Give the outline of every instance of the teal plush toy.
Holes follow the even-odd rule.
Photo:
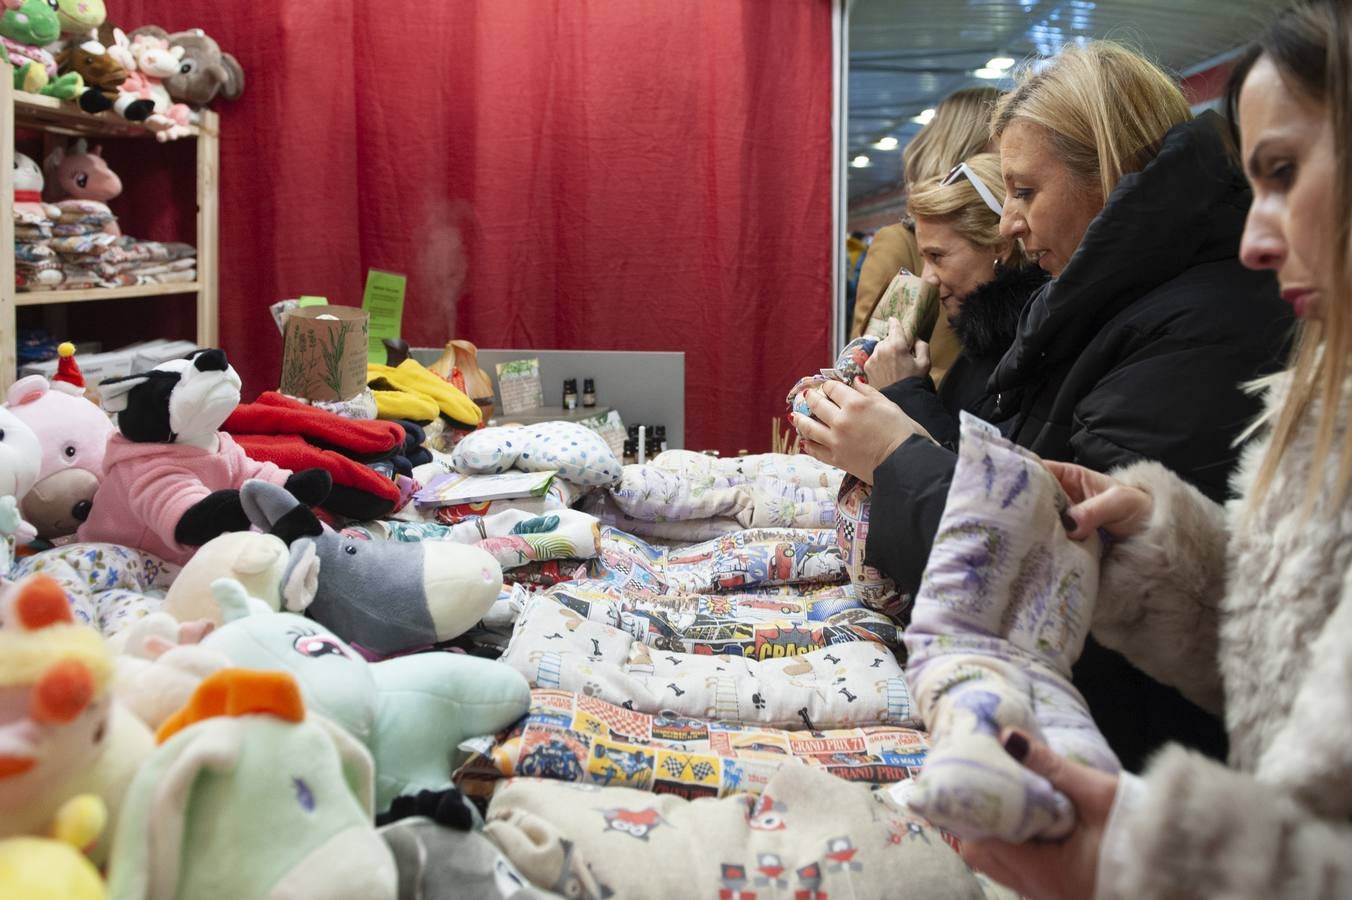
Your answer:
[[[109,869],[109,895],[112,900],[168,900],[180,898],[280,898],[323,897],[332,900],[396,900],[397,874],[393,855],[372,826],[372,764],[370,754],[346,731],[319,715],[307,714],[294,679],[283,673],[227,669],[206,678],[186,705],[159,729],[160,745],[136,773],[122,808]]]
[[[234,579],[219,579],[211,585],[225,623],[202,639],[201,647],[223,654],[239,667],[287,671],[298,680],[308,706],[342,725],[371,751],[376,763],[376,810],[384,812],[397,795],[449,788],[453,759],[465,738],[499,732],[526,714],[530,700],[529,684],[517,671],[495,661],[448,652],[429,652],[370,663],[321,624],[291,613],[276,612],[263,601],[250,597]]]

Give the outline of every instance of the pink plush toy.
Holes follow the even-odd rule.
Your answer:
[[[40,374],[18,380],[8,391],[8,406],[11,412],[35,432],[42,450],[38,480],[21,501],[20,510],[24,519],[34,526],[39,537],[49,539],[74,534],[89,513],[92,501],[103,473],[103,462],[108,439],[115,431],[110,419],[96,404],[86,399],[81,388],[59,378],[50,383]],[[60,349],[74,351],[72,346],[64,343]]]
[[[120,237],[121,231],[107,201],[119,196],[122,191],[122,182],[102,157],[102,147],[97,145],[90,149],[86,140],[81,138],[68,148],[59,146],[50,153],[44,163],[47,197],[55,202],[58,215],[72,214],[77,222],[102,221],[101,231]]]
[[[115,105],[116,110],[136,100],[151,100],[155,109],[144,121],[145,126],[161,141],[173,140],[188,134],[188,126],[193,123],[195,117],[191,109],[183,103],[174,103],[162,81],[179,74],[185,50],[181,47],[171,47],[166,39],[150,34],[137,34],[130,42],[118,28],[114,33],[117,49],[109,49],[127,70],[128,76],[119,89],[123,95]]]
[[[111,170],[102,156],[102,147],[97,145],[90,149],[86,140],[81,138],[68,148],[58,146],[48,155],[44,166],[47,175],[46,186],[49,199],[55,201],[68,198],[106,202],[120,195],[122,191],[122,184],[119,177]]]

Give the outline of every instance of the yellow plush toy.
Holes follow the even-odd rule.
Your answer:
[[[96,841],[106,821],[106,807],[97,796],[85,794],[68,801],[57,814],[51,838],[19,837],[0,840],[0,900],[104,900],[107,896],[105,886],[96,869],[79,849]]]
[[[11,698],[9,714],[0,717],[0,838],[49,835],[67,828],[74,798],[86,794],[97,795],[114,815],[138,766],[154,750],[150,730],[114,700],[110,689],[115,661],[96,630],[75,623],[62,587],[49,577],[37,575],[19,582],[5,598],[5,607],[0,614],[0,685]],[[105,859],[110,834],[91,839],[89,853],[95,864]]]

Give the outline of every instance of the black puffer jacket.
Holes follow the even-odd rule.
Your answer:
[[[1023,312],[1018,338],[993,373],[989,386],[998,403],[994,418],[1006,434],[1045,458],[1077,463],[1100,472],[1143,459],[1159,461],[1214,499],[1225,500],[1227,479],[1238,457],[1234,439],[1260,411],[1259,401],[1240,390],[1240,385],[1281,366],[1294,322],[1270,274],[1245,270],[1236,258],[1251,195],[1228,154],[1217,115],[1207,113],[1170,131],[1155,161],[1122,179],[1062,273],[1035,295]],[[1091,640],[1074,676],[1104,734],[1129,769],[1138,770],[1146,755],[1170,738],[1220,755],[1224,748],[1223,729],[1175,692],[1155,682]],[[946,499],[957,456],[951,450],[912,437],[876,470],[866,559],[910,591],[918,586]]]
[[[959,431],[959,411],[965,411],[990,421],[996,417],[996,397],[987,390],[989,378],[1014,339],[1020,314],[1031,297],[1048,279],[1047,274],[1038,267],[1005,268],[991,280],[974,290],[964,303],[959,318],[952,324],[961,346],[960,354],[944,376],[937,390],[929,375],[907,378],[883,388],[881,392],[899,406],[943,447],[956,451]]]

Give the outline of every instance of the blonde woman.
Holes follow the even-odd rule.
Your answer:
[[[959,90],[936,105],[934,118],[913,138],[904,151],[904,181],[908,189],[928,179],[940,177],[961,160],[986,151],[990,145],[989,123],[991,110],[1001,95],[996,88],[979,87]],[[914,233],[905,225],[900,223],[879,229],[868,249],[860,271],[850,337],[855,338],[862,334],[886,288],[902,268],[919,274],[923,264]],[[958,344],[946,322],[939,322],[932,339],[931,353],[936,382],[957,356]]]
[[[992,120],[1006,192],[1002,227],[1054,278],[1034,295],[1023,311],[1018,335],[989,380],[997,408],[992,418],[1013,439],[1046,459],[1073,462],[1100,471],[1141,460],[1158,460],[1218,502],[1227,496],[1227,479],[1239,456],[1234,442],[1261,406],[1238,385],[1280,368],[1293,320],[1270,275],[1242,267],[1237,252],[1251,194],[1233,161],[1219,116],[1191,117],[1187,102],[1169,77],[1132,51],[1107,41],[1067,48],[1042,68],[1026,71],[996,107]],[[956,456],[928,439],[916,423],[875,390],[830,383],[811,400],[816,421],[797,423],[810,453],[874,484],[873,507],[904,510],[903,528],[877,538],[897,548],[885,571],[904,589],[918,585],[948,492]],[[1091,636],[1073,678],[1110,745],[1130,771],[1138,771],[1149,754],[1169,739],[1224,755],[1224,732],[1216,718],[1095,643]]]
[[[1028,264],[1019,242],[999,233],[1005,193],[997,154],[978,154],[958,164],[948,174],[918,183],[908,199],[908,211],[924,262],[921,276],[937,290],[943,316],[959,339],[960,353],[938,387],[930,377],[930,347],[919,340],[912,349],[901,335],[894,333],[878,345],[865,367],[869,383],[902,408],[939,443],[956,450],[959,410],[990,418],[994,416],[994,398],[985,390],[990,374],[1014,340],[1020,313],[1034,291],[1048,279],[1044,272]],[[883,555],[888,548],[876,548]]]
[[[1030,897],[1308,898],[1352,896],[1352,523],[1349,483],[1352,478],[1352,95],[1352,10],[1346,0],[1307,0],[1283,12],[1235,70],[1231,95],[1241,133],[1240,150],[1255,194],[1242,244],[1245,265],[1278,273],[1283,295],[1304,321],[1292,366],[1267,386],[1260,438],[1248,447],[1232,484],[1239,499],[1222,508],[1160,465],[1143,462],[1104,476],[1070,465],[1050,466],[1074,500],[1072,538],[1100,527],[1117,538],[1106,559],[1093,630],[1139,665],[1226,716],[1231,742],[1230,769],[1174,746],[1155,757],[1144,778],[1106,776],[1061,759],[1017,731],[1005,734],[1005,749],[1066,793],[1077,806],[1078,828],[1065,842],[1017,847],[994,843],[968,846],[967,859]]]

